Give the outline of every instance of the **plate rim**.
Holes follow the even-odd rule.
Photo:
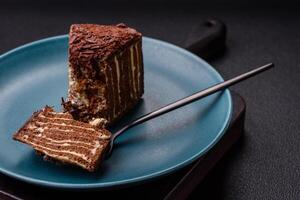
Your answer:
[[[193,156],[177,164],[163,170],[158,171],[145,175],[118,181],[113,181],[102,183],[59,183],[52,181],[41,180],[36,178],[32,178],[27,176],[15,173],[3,168],[0,165],[0,172],[15,179],[23,181],[29,183],[42,186],[54,188],[69,189],[103,189],[128,186],[130,185],[148,181],[167,175],[180,169],[186,166],[204,155],[222,138],[226,131],[230,123],[233,108],[232,105],[232,99],[230,91],[227,88],[224,92],[227,97],[229,101],[229,108],[226,116],[226,120],[215,138],[203,149]],[[156,43],[161,43],[169,48],[174,49],[179,52],[183,54],[188,55],[199,62],[210,71],[212,71],[215,77],[221,81],[225,81],[222,77],[219,72],[204,60],[191,52],[180,47],[165,41],[144,36],[143,35],[143,40],[147,40]],[[42,44],[47,42],[51,42],[68,38],[67,34],[63,35],[60,35],[37,40],[17,47],[4,53],[0,55],[0,63],[6,58],[14,55],[14,54],[27,48]]]

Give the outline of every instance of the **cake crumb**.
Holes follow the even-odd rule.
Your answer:
[[[89,120],[89,124],[98,128],[105,128],[108,122],[105,118],[93,118],[90,122]]]

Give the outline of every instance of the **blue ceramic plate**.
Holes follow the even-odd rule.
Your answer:
[[[223,135],[229,123],[232,108],[231,97],[229,91],[216,94],[172,112],[134,128],[118,138],[117,144],[112,156],[102,164],[100,170],[94,173],[90,173],[78,168],[70,166],[62,166],[44,161],[28,146],[12,140],[13,133],[19,129],[32,113],[47,104],[55,106],[56,110],[60,110],[60,98],[67,95],[67,60],[68,36],[59,36],[42,40],[25,45],[0,56],[0,171],[12,177],[28,182],[40,185],[62,188],[71,188],[84,189],[117,187],[150,180],[175,171],[190,163],[206,153]],[[166,104],[222,81],[222,77],[206,62],[185,50],[165,42],[144,37],[143,42],[145,73],[145,92],[143,101],[117,125],[119,125]]]

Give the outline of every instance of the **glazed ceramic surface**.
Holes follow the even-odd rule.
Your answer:
[[[54,106],[56,110],[61,110],[60,103],[61,97],[66,97],[68,84],[68,63],[67,59],[68,45],[68,37],[64,35],[34,42],[15,49],[0,56],[0,171],[12,177],[28,182],[45,186],[62,188],[95,189],[119,187],[150,180],[175,171],[204,155],[223,135],[229,123],[232,109],[231,97],[228,90],[213,95],[140,125],[128,131],[118,139],[112,156],[102,164],[99,170],[93,174],[76,167],[59,165],[43,161],[43,159],[35,154],[34,150],[28,146],[12,140],[13,133],[17,131],[31,115],[35,111],[46,105]],[[116,126],[112,127],[112,131],[129,121],[164,105],[208,87],[223,80],[221,76],[206,62],[185,50],[165,42],[144,37],[143,44],[145,79],[145,93],[142,100],[136,108],[122,119]]]

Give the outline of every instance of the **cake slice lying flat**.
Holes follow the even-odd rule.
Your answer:
[[[101,161],[108,146],[111,134],[108,130],[97,128],[90,124],[81,122],[74,120],[70,113],[57,113],[50,107],[47,106],[43,109],[34,113],[30,119],[25,124],[12,138],[24,143],[30,145],[39,153],[46,156],[46,157],[66,163],[77,165],[89,171],[95,171]]]

